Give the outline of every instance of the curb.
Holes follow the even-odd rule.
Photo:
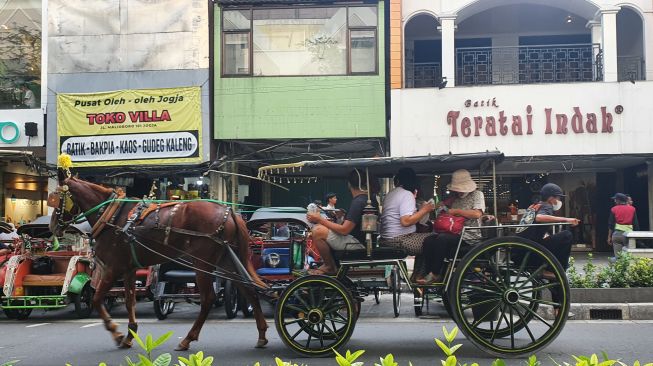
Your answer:
[[[601,319],[606,320],[653,320],[653,303],[571,303],[570,311],[576,315],[569,319],[578,320],[597,320]]]

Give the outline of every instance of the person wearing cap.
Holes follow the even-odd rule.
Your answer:
[[[464,227],[481,227],[481,218],[486,208],[484,194],[477,189],[477,185],[472,178],[470,172],[462,168],[453,173],[451,183],[447,185],[447,190],[453,193],[453,198],[441,202],[441,207],[446,209],[448,214],[465,218]],[[423,250],[427,276],[422,279],[416,279],[418,283],[425,284],[442,282],[442,273],[444,261],[451,251],[457,247],[461,237],[451,233],[440,233],[425,240]],[[482,238],[480,230],[466,230],[462,238],[465,243],[473,242]]]
[[[609,229],[608,234],[608,244],[612,246],[615,257],[622,251],[627,241],[624,235],[626,233],[635,230],[639,230],[639,226],[635,207],[628,204],[628,196],[622,193],[617,193],[610,199],[614,200],[615,206],[612,207],[608,221],[608,225]]]
[[[406,251],[408,255],[416,255],[421,254],[424,241],[427,237],[434,235],[433,233],[417,233],[416,224],[424,217],[434,210],[435,204],[428,202],[424,204],[417,211],[416,199],[418,188],[418,183],[417,176],[414,170],[410,168],[401,168],[394,177],[394,184],[395,188],[388,193],[385,198],[383,204],[383,211],[380,219],[381,225],[380,245],[400,248]]]
[[[573,227],[579,225],[580,219],[557,216],[554,214],[562,208],[562,199],[565,195],[560,187],[553,183],[547,183],[541,188],[540,195],[540,202],[530,206],[520,223],[522,225],[534,223],[541,224],[569,223]],[[550,231],[550,226],[532,226],[530,227],[521,227],[517,229],[517,235],[539,243],[551,251],[558,260],[565,270],[568,268],[573,236],[569,230],[563,230],[553,235]],[[545,271],[545,276],[551,274]]]

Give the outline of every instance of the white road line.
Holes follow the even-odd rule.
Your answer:
[[[39,323],[37,324],[27,325],[26,328],[30,328],[42,326],[52,324],[50,323]]]
[[[102,323],[90,323],[92,324],[87,324],[80,327],[81,328],[86,328],[102,325]]]

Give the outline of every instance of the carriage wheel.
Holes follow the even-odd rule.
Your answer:
[[[90,283],[86,283],[79,294],[73,294],[72,298],[74,302],[75,310],[76,315],[81,319],[84,318],[88,318],[91,314],[93,310],[92,304],[92,300],[94,295],[94,289],[90,285]]]
[[[425,289],[423,288],[415,288],[413,291],[413,297],[414,312],[416,317],[419,317],[423,315],[423,312],[424,298],[426,295]]]
[[[465,335],[477,346],[487,352],[496,356],[515,356],[538,351],[554,340],[561,331],[566,321],[569,308],[569,287],[564,270],[552,253],[542,246],[529,240],[517,237],[503,237],[487,241],[476,247],[465,256],[455,271],[449,292],[449,302],[453,312],[454,319]],[[537,309],[542,306],[553,307],[554,320],[545,319]]]
[[[352,335],[356,320],[356,306],[349,291],[335,279],[325,276],[306,276],[292,282],[282,293],[275,310],[275,324],[278,332],[284,343],[294,351],[302,355],[316,357],[333,355],[332,349],[336,349],[345,344]]]
[[[106,295],[103,301],[103,304],[106,311],[110,314],[112,310],[116,303],[116,297]]]
[[[7,317],[7,318],[11,319],[22,320],[27,320],[30,315],[33,309],[31,308],[25,308],[23,309],[3,309],[3,311]]]
[[[398,317],[400,315],[401,301],[401,275],[398,266],[393,266],[391,273],[391,281],[393,301],[393,305],[394,317]]]
[[[159,320],[165,320],[169,314],[171,314],[175,304],[173,301],[162,299],[155,299],[153,302],[154,311],[156,316]]]
[[[245,298],[242,294],[239,294],[238,299],[238,308],[242,313],[245,318],[251,317],[253,313],[253,305],[250,304]]]
[[[236,287],[232,281],[228,280],[225,282],[224,297],[224,302],[226,315],[228,319],[232,319],[236,317],[238,312],[238,292]]]

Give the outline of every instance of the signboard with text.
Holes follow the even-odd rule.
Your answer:
[[[200,87],[185,87],[179,88],[125,90],[87,94],[57,94],[57,110],[58,152],[69,154],[77,167],[129,165],[146,165],[180,163],[201,163],[202,119],[201,121]]]
[[[442,90],[426,89],[404,89],[391,91],[391,155],[396,156],[417,156],[430,154],[467,153],[498,149],[507,156],[587,155],[652,153],[650,142],[653,138],[653,104],[649,100],[653,92],[653,82],[623,83],[608,83],[598,82],[572,84],[512,85],[446,88]]]

